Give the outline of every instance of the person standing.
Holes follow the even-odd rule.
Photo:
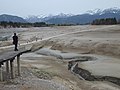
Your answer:
[[[12,36],[13,40],[13,44],[15,45],[14,51],[18,51],[17,47],[18,43],[18,37],[15,32],[13,38]]]

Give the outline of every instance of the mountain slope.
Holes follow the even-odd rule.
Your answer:
[[[94,20],[96,19],[107,18],[114,18],[115,17],[118,21],[120,18],[120,9],[118,8],[111,8],[103,10],[97,9],[94,11],[90,11],[85,14],[77,15],[72,16],[63,18],[52,18],[46,21],[47,23],[58,24],[67,24],[65,23],[72,24],[85,24],[90,23]]]
[[[42,15],[38,16],[40,15],[36,16],[29,16],[25,18],[26,21],[34,23],[35,22],[45,22],[51,19],[55,19],[62,18],[60,19],[66,18],[74,15],[70,14],[65,14],[61,13],[57,15],[50,15],[46,16]]]
[[[83,14],[78,15],[64,14],[62,13],[57,15],[53,15],[45,16],[44,15],[38,16],[32,16],[28,17],[25,19],[22,18],[17,16],[7,15],[6,14],[0,15],[0,21],[5,21],[10,22],[8,21],[17,22],[23,22],[21,23],[30,22],[32,23],[37,22],[45,22],[51,24],[85,24],[90,23],[94,20],[96,19],[107,18],[114,18],[114,17],[118,20],[120,20],[120,9],[118,8],[108,8],[110,9],[100,10],[101,9],[90,10]]]
[[[27,22],[27,21],[20,17],[11,15],[3,14],[1,15],[0,16],[0,21],[4,21],[11,22],[9,21],[14,22],[19,22],[23,23]]]

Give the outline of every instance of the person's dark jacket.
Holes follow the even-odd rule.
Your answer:
[[[13,36],[13,44],[18,44],[18,37],[17,36]]]

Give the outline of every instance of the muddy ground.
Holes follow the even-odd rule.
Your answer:
[[[6,81],[0,83],[0,90],[119,90],[120,88],[118,84],[105,80],[85,80],[85,77],[81,77],[81,75],[75,73],[71,71],[73,70],[68,70],[68,65],[69,61],[74,61],[78,60],[77,63],[78,63],[78,67],[84,70],[87,70],[91,75],[95,76],[104,77],[102,76],[114,77],[119,79],[120,77],[120,56],[119,58],[120,52],[120,25],[115,25],[117,26],[81,26],[51,27],[20,29],[11,29],[0,30],[1,33],[5,33],[6,34],[8,33],[12,35],[13,32],[17,32],[19,37],[19,42],[20,46],[19,47],[23,45],[28,46],[29,43],[29,48],[32,49],[32,52],[28,53],[22,55],[21,60],[21,77],[17,77],[17,74],[15,79]],[[1,46],[7,45],[11,45],[12,36],[6,41],[1,41]],[[80,57],[82,56],[87,57],[92,57],[89,59],[84,59]],[[2,53],[3,49],[10,48],[8,47],[1,47]],[[9,46],[12,48],[13,48],[13,46]]]

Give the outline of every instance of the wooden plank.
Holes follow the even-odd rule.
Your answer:
[[[3,81],[3,76],[2,65],[0,63],[0,81]]]
[[[8,80],[9,78],[9,61],[6,61],[6,74]]]
[[[11,75],[11,79],[14,79],[14,65],[13,60],[10,60],[10,65]]]
[[[20,76],[20,55],[18,55],[17,58],[17,64],[18,76]]]
[[[5,62],[11,60],[17,56],[17,55],[21,55],[21,54],[31,51],[29,50],[18,50],[20,51],[15,51],[3,52],[0,56],[0,63]]]
[[[6,72],[9,73],[9,61],[6,61]]]
[[[5,61],[6,63],[6,67],[7,77],[8,79],[9,72],[11,74],[11,78],[13,79],[15,74],[14,73],[14,63],[13,63],[16,56],[17,56],[17,65],[18,75],[20,75],[20,55],[24,53],[31,51],[29,50],[20,50],[18,51],[12,51],[4,52],[0,54],[0,80],[3,81],[3,77],[2,64],[4,64]],[[10,67],[9,66],[9,60],[10,62]],[[9,71],[9,67],[10,69],[10,71]]]

